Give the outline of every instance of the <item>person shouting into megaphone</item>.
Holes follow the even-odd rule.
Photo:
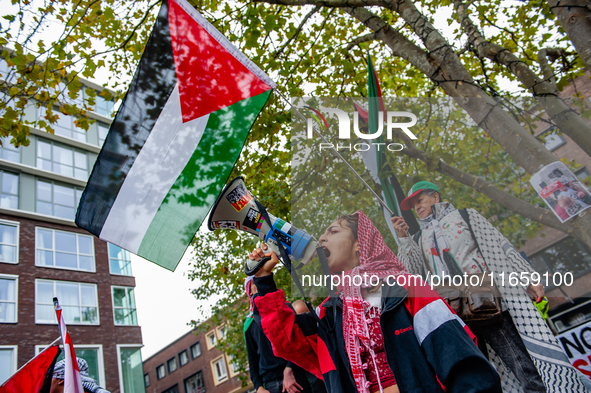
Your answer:
[[[499,376],[474,343],[472,333],[443,300],[418,277],[410,276],[395,255],[386,245],[379,231],[362,211],[353,214],[341,216],[329,226],[319,240],[324,249],[331,273],[341,275],[342,281],[338,286],[339,296],[327,299],[317,310],[318,319],[311,313],[296,316],[293,310],[285,304],[285,294],[275,286],[272,270],[278,262],[277,256],[263,245],[252,252],[248,258],[257,261],[266,256],[270,258],[255,275],[254,281],[259,292],[254,298],[254,317],[260,324],[272,344],[275,355],[289,360],[324,380],[328,392],[388,393],[409,392],[501,392]]]

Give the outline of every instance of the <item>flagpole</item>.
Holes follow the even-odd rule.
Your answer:
[[[391,216],[395,216],[393,212],[389,207],[371,187],[367,183],[361,176],[348,162],[334,147],[317,129],[314,123],[312,128],[316,135],[320,137],[326,144],[330,144],[332,146],[330,148],[337,157],[343,161],[346,165],[373,195],[382,206],[385,209],[389,212]],[[306,123],[306,119],[300,111],[288,100],[284,97],[278,89],[275,89],[275,91],[284,101],[288,103],[291,107],[299,116]]]
[[[61,340],[61,336],[60,336],[51,343],[40,352],[32,358],[30,359],[6,380],[0,387],[4,386],[9,380],[26,366],[37,357],[43,353],[46,350]]]

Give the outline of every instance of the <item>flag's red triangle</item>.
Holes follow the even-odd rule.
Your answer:
[[[49,368],[50,368],[55,361],[60,351],[58,346],[56,345],[48,348],[28,363],[8,380],[0,389],[0,393],[11,393],[34,392],[38,392],[44,384],[45,378]]]
[[[264,82],[232,55],[219,43],[196,21],[173,0],[169,0],[169,21],[177,78],[179,89],[183,122],[190,121],[271,89],[269,85]]]

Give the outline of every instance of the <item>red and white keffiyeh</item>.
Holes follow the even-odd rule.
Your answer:
[[[385,243],[381,234],[368,217],[363,212],[357,211],[358,227],[359,265],[353,269],[342,274],[346,277],[350,277],[351,281],[344,279],[342,284],[352,284],[338,286],[343,302],[343,330],[346,348],[357,389],[359,393],[369,393],[370,382],[366,378],[364,370],[368,365],[364,367],[361,357],[361,345],[365,346],[370,353],[377,376],[381,392],[383,391],[380,381],[380,377],[369,336],[368,322],[366,318],[365,307],[369,305],[362,297],[361,291],[364,281],[361,286],[353,285],[355,276],[366,277],[376,276],[381,280],[387,277],[406,273],[405,267]],[[372,281],[367,279],[368,284]]]

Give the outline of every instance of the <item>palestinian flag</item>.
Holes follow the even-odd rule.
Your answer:
[[[152,32],[130,87],[112,124],[81,199],[76,217],[76,224],[103,239],[119,246],[171,270],[175,269],[194,235],[221,191],[241,151],[249,131],[268,99],[275,84],[270,78],[233,45],[185,0],[164,0]]]
[[[402,216],[409,226],[409,233],[413,234],[419,230],[418,222],[411,211],[403,211],[400,207],[400,202],[405,198],[405,194],[400,185],[393,171],[387,162],[384,149],[378,151],[375,144],[371,144],[369,150],[362,152],[363,161],[375,183],[381,185],[383,199],[395,216]],[[378,124],[380,110],[385,115],[386,111],[378,78],[370,55],[368,55],[368,110],[366,111],[355,102],[355,106],[360,116],[368,125],[368,133],[372,134],[377,132],[379,123]],[[383,213],[387,224],[397,244],[398,244],[398,236],[390,220],[390,214],[386,209],[382,207]],[[383,135],[380,135],[374,142],[384,145],[385,141]]]

